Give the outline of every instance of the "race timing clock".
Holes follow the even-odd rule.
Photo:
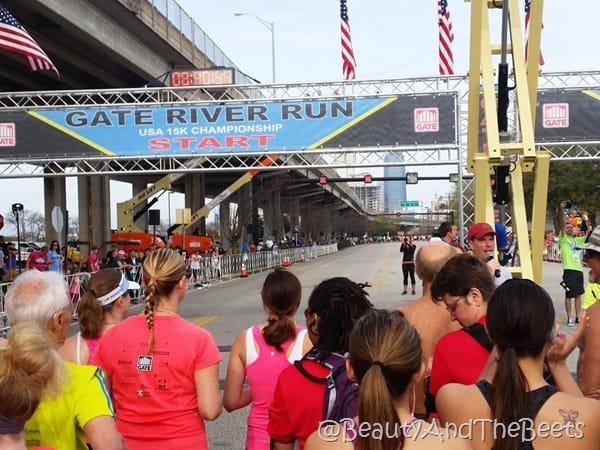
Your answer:
[[[170,87],[196,87],[222,85],[229,85],[234,84],[234,70],[230,68],[214,68],[212,69],[183,69],[171,70],[169,79],[170,79]]]

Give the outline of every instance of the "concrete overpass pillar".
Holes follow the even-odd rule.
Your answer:
[[[240,249],[243,241],[249,242],[252,238],[252,234],[248,233],[249,229],[249,226],[252,222],[253,196],[252,184],[247,182],[238,192],[238,211],[241,230],[241,239],[239,243]]]
[[[191,209],[191,213],[192,215],[205,205],[205,180],[203,174],[190,174],[185,177],[185,207]],[[189,233],[193,233],[198,227],[198,234],[202,235],[206,235],[206,218],[198,220],[198,223],[192,224],[188,229]]]
[[[300,203],[299,199],[295,198],[291,198],[288,202],[288,210],[290,221],[290,226],[291,228],[290,233],[292,238],[297,240],[301,236],[302,230],[301,226],[300,207]],[[294,230],[298,230],[298,233],[294,233]]]
[[[333,234],[333,216],[331,212],[326,206],[320,205],[317,208],[317,213],[318,217],[317,224],[319,228],[319,241],[324,241],[326,242],[332,238]]]
[[[248,234],[248,241],[257,244],[260,237],[259,234],[259,204],[260,196],[258,192],[258,186],[256,177],[253,177],[251,184],[252,197],[251,214],[251,228]]]
[[[315,224],[315,215],[312,209],[312,202],[306,200],[301,202],[300,208],[301,208],[303,214],[302,215],[301,234],[304,238],[306,244],[308,244],[309,240],[316,240],[317,232]]]
[[[44,209],[45,215],[46,243],[49,243],[53,240],[58,240],[62,247],[65,243],[65,231],[68,230],[68,225],[65,212],[66,210],[66,191],[65,178],[47,177],[49,178],[44,178]],[[64,224],[63,229],[60,233],[55,230],[52,224],[51,215],[52,210],[55,206],[59,207],[63,213]]]
[[[264,230],[265,228],[264,237],[266,238],[272,235],[277,242],[283,237],[283,233],[281,215],[281,199],[279,190],[269,191],[267,195],[268,200],[263,210],[264,212]]]
[[[80,240],[85,241],[89,241],[91,245],[100,245],[105,241],[110,239],[110,181],[107,175],[94,175],[92,176],[78,176],[78,185],[79,227]],[[90,249],[82,247],[82,255]]]
[[[231,248],[231,242],[229,238],[230,211],[230,203],[227,199],[219,204],[219,223],[220,237],[221,245],[223,249],[227,250]]]

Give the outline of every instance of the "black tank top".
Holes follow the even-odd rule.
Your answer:
[[[525,399],[527,406],[527,412],[524,418],[529,419],[533,422],[539,411],[548,399],[560,390],[557,387],[552,385],[546,385],[525,394]],[[491,409],[492,406],[494,388],[490,383],[484,380],[478,380],[476,385],[486,400]],[[533,450],[532,440],[520,441],[517,450]]]

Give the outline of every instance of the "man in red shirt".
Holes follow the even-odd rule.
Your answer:
[[[434,280],[431,287],[431,296],[434,302],[443,302],[453,321],[458,321],[463,328],[447,334],[439,339],[435,347],[429,383],[429,393],[434,396],[443,385],[450,383],[472,384],[477,381],[488,359],[491,348],[485,329],[487,304],[495,288],[494,280],[486,264],[470,254],[461,254],[450,259],[443,267]]]

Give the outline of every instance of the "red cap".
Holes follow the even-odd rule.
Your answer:
[[[467,239],[469,240],[474,239],[481,239],[485,236],[489,234],[496,235],[495,230],[488,223],[484,222],[480,222],[474,224],[469,227]]]

